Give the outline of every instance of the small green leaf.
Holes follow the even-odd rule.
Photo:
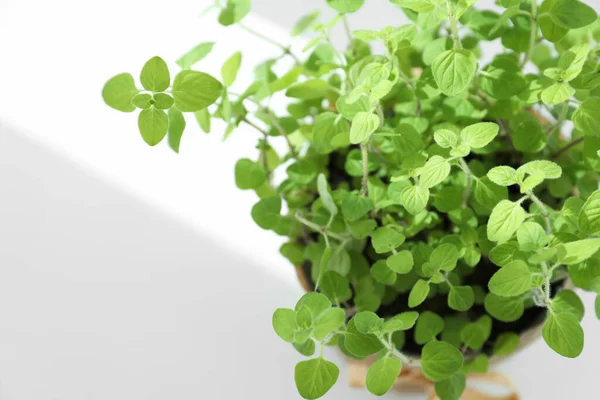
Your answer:
[[[356,314],[353,318],[354,323],[357,331],[362,334],[366,335],[380,332],[382,329],[385,321],[373,312],[367,311],[361,311]]]
[[[569,265],[577,264],[593,256],[600,248],[600,239],[596,238],[594,239],[585,239],[560,245],[557,252],[557,258],[559,263]]]
[[[327,4],[336,11],[341,14],[352,13],[357,11],[364,5],[364,0],[327,0]]]
[[[429,262],[435,265],[437,269],[441,269],[448,272],[454,270],[456,266],[459,256],[458,250],[455,245],[449,243],[445,243],[440,245],[435,249],[433,251],[430,256]]]
[[[329,186],[326,178],[324,174],[320,174],[317,180],[317,184],[319,195],[323,204],[330,214],[332,218],[337,214],[338,210],[331,195],[329,191]]]
[[[345,321],[346,316],[344,310],[336,307],[327,309],[320,314],[314,321],[313,328],[313,333],[315,338],[319,341],[323,340],[330,334],[335,331],[343,325]]]
[[[272,323],[275,331],[279,337],[285,341],[290,343],[294,341],[294,333],[298,330],[297,319],[297,314],[294,310],[282,308],[278,308],[274,313],[272,319]]]
[[[157,93],[153,95],[154,101],[154,107],[158,109],[167,110],[171,108],[172,107],[174,103],[174,99],[170,95],[163,93]]]
[[[306,340],[305,342],[301,343],[295,343],[297,342],[292,343],[293,347],[301,354],[307,357],[314,355],[316,349],[315,342],[312,340]]]
[[[594,9],[587,5],[577,0],[546,0],[549,4],[548,12],[553,21],[560,26],[565,28],[572,29],[580,28],[588,25],[592,23],[597,19],[597,15]]]
[[[570,358],[576,358],[582,352],[584,344],[584,332],[577,319],[572,313],[561,313],[557,314],[550,312],[547,317],[547,319],[543,326],[542,335],[549,347],[562,356]]]
[[[458,146],[459,136],[451,130],[447,129],[442,129],[434,132],[434,139],[437,144],[441,147],[446,148],[453,148]]]
[[[572,314],[580,321],[582,320],[585,312],[583,303],[577,294],[572,290],[568,289],[564,289],[559,291],[552,301],[552,308],[554,312],[559,314],[564,312]]]
[[[211,117],[209,112],[207,108],[203,109],[195,112],[195,116],[198,123],[201,129],[206,133],[210,133],[211,127]]]
[[[441,3],[434,0],[389,0],[393,3],[403,8],[407,8],[420,13],[428,13],[434,10],[436,6]]]
[[[551,161],[545,160],[536,160],[527,163],[522,166],[518,168],[517,173],[525,173],[531,175],[541,175],[545,179],[557,179],[561,177],[562,173],[562,168],[557,164]]]
[[[288,88],[286,92],[287,97],[300,99],[307,100],[312,100],[326,97],[334,88],[327,82],[323,80],[319,79],[313,79],[298,83]]]
[[[222,87],[221,83],[211,76],[201,72],[189,70],[183,70],[176,76],[173,84],[172,93],[175,100],[175,104],[180,111],[187,112],[192,112],[202,110],[215,102],[221,95],[222,91]]]
[[[192,67],[196,63],[200,61],[206,57],[212,50],[215,43],[213,42],[204,42],[206,43],[201,43],[196,46],[179,58],[176,62],[182,69],[188,69]]]
[[[497,135],[499,131],[499,127],[496,123],[484,122],[468,126],[461,131],[460,135],[462,143],[474,148],[483,148],[493,140]]]
[[[235,170],[235,177],[236,185],[240,190],[257,189],[266,181],[266,173],[263,167],[251,160],[247,159],[241,159],[236,163]]]
[[[398,247],[404,242],[406,237],[393,228],[387,227],[383,227],[376,230],[371,234],[371,238],[372,244],[375,250],[378,254],[385,253],[389,252]]]
[[[391,256],[387,259],[387,266],[393,271],[399,274],[406,274],[410,272],[413,268],[414,262],[413,256],[411,252],[407,250],[402,250]]]
[[[595,191],[589,196],[587,200],[584,204],[579,213],[578,224],[579,222],[579,228],[589,235],[595,235],[600,233],[600,191]]]
[[[297,312],[304,306],[308,307],[315,318],[321,314],[322,312],[331,307],[331,303],[326,296],[320,293],[311,292],[302,296],[295,306],[295,309]]]
[[[387,265],[385,260],[379,260],[370,268],[370,275],[378,282],[384,285],[392,285],[396,282],[397,276],[395,272],[390,269]]]
[[[551,86],[541,92],[541,98],[544,104],[551,105],[555,105],[563,102],[567,100],[575,94],[575,90],[569,84],[565,82],[557,82]]]
[[[600,294],[596,296],[595,303],[595,312],[597,319],[599,319],[600,321]]]
[[[438,315],[430,311],[426,311],[421,313],[417,321],[415,329],[414,338],[416,343],[421,345],[429,342],[436,339],[437,336],[443,331],[444,327],[444,322],[442,318]]]
[[[435,155],[430,158],[422,169],[419,181],[419,186],[428,189],[437,185],[445,180],[448,176],[450,172],[451,168],[449,163],[447,160],[440,156]]]
[[[352,298],[352,292],[348,280],[336,271],[326,271],[320,281],[320,289],[329,299],[332,303],[339,304]]]
[[[469,286],[452,286],[449,293],[448,298],[448,303],[449,307],[457,311],[467,311],[473,306],[474,302],[474,294],[473,289]]]
[[[274,196],[261,199],[258,203],[253,206],[251,213],[253,219],[262,229],[269,230],[275,229],[279,223],[281,216],[280,214],[282,202],[280,196]]]
[[[420,279],[414,284],[411,290],[409,295],[408,304],[410,308],[416,307],[425,301],[430,291],[430,287],[428,282],[424,280]]]
[[[169,123],[167,114],[164,111],[156,109],[153,107],[148,109],[142,110],[138,117],[138,127],[144,141],[150,146],[154,146],[161,142],[167,133]]]
[[[600,136],[600,98],[596,97],[592,97],[585,100],[574,112],[572,118],[574,124],[577,129],[588,135]]]
[[[182,136],[186,126],[186,122],[184,116],[180,111],[175,108],[171,108],[168,112],[168,118],[169,122],[168,127],[168,142],[171,149],[178,153],[179,153],[180,144]]]
[[[503,297],[492,293],[488,293],[485,298],[484,306],[487,312],[496,319],[503,322],[512,322],[517,320],[523,316],[524,310],[524,300],[520,297]]]
[[[544,230],[538,223],[532,222],[525,222],[518,228],[517,233],[517,239],[521,250],[526,251],[535,251],[540,248],[544,247],[548,242],[548,238]]]
[[[242,54],[238,51],[231,56],[224,64],[221,69],[221,73],[223,80],[223,84],[226,86],[231,86],[234,82],[236,78],[241,65],[242,59]]]
[[[465,374],[461,372],[457,372],[450,377],[444,380],[435,383],[435,389],[437,396],[440,400],[459,400],[466,386],[466,378]]]
[[[371,334],[367,335],[361,334],[356,328],[354,321],[352,319],[348,324],[344,337],[344,344],[346,348],[350,353],[359,358],[363,358],[380,351],[383,347],[383,345],[377,337]]]
[[[463,362],[463,357],[460,351],[456,348],[448,343],[437,341],[432,341],[425,345],[422,352],[421,366],[425,377],[434,382],[441,381],[449,378],[461,369]]]
[[[102,96],[105,103],[112,108],[124,112],[131,112],[137,107],[132,104],[132,100],[139,92],[135,85],[134,77],[128,73],[123,73],[113,77],[107,81],[102,90]]]
[[[474,76],[477,69],[477,60],[474,54],[469,50],[455,48],[447,51],[436,57],[432,64],[432,70],[434,78],[440,90],[446,95],[451,97],[457,95],[466,90]]]
[[[424,211],[427,205],[429,198],[429,191],[427,188],[420,186],[410,186],[404,188],[401,193],[402,204],[407,211],[412,215],[416,215]]]
[[[369,211],[373,209],[373,202],[369,197],[351,194],[346,196],[342,202],[341,207],[342,212],[345,218],[350,221],[355,221],[366,215]]]
[[[334,364],[322,358],[316,358],[310,360],[299,362],[295,368],[295,381],[299,394],[305,399],[318,399],[327,393],[337,381],[339,374],[339,368]]]
[[[162,58],[155,56],[146,62],[143,68],[140,76],[140,80],[144,88],[149,91],[156,92],[163,92],[170,86],[170,76],[168,68],[165,62]]]
[[[520,340],[519,334],[514,333],[510,332],[508,333],[504,333],[499,335],[494,344],[493,351],[494,356],[505,356],[510,354],[517,350],[519,346]]]
[[[487,173],[487,177],[494,183],[501,186],[510,186],[518,183],[519,182],[516,171],[512,168],[507,166],[499,166],[493,168]]]
[[[380,123],[378,116],[370,112],[358,112],[353,119],[351,128],[350,133],[350,142],[353,144],[357,144],[362,142],[368,139],[375,131],[378,127]]]
[[[495,242],[505,242],[512,238],[513,235],[525,219],[526,213],[518,202],[513,202],[506,200],[501,200],[493,210],[488,221],[487,230],[488,240]]]
[[[488,339],[491,333],[492,325],[492,321],[490,317],[486,315],[484,315],[474,322],[468,324],[461,330],[461,341],[470,348],[474,350],[480,350]]]
[[[229,26],[235,24],[239,22],[250,12],[251,8],[251,0],[227,0],[225,7],[223,8],[219,16],[218,20],[221,25],[225,26]]]
[[[320,10],[317,10],[303,16],[297,21],[292,30],[292,36],[296,36],[300,35],[306,31],[318,18],[320,14]]]
[[[138,108],[145,109],[152,107],[153,103],[153,96],[147,93],[141,93],[136,95],[131,100],[131,104]]]
[[[497,271],[490,280],[488,286],[491,292],[499,296],[508,297],[518,296],[530,290],[532,283],[532,274],[526,263],[520,260],[516,260],[509,263]]]
[[[366,377],[366,387],[373,395],[381,396],[388,392],[394,384],[400,373],[402,366],[400,359],[389,357],[385,357],[375,362],[368,370]]]
[[[408,311],[399,314],[389,319],[384,323],[382,333],[390,333],[398,331],[403,331],[408,330],[412,328],[420,315],[416,312],[412,311]]]

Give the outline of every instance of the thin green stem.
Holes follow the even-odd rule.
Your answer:
[[[369,175],[368,166],[368,140],[364,140],[366,141],[361,142],[360,146],[362,158],[362,172],[363,172],[361,189],[360,194],[362,196],[368,195],[368,179]]]
[[[344,15],[342,19],[344,28],[349,41],[351,46],[353,45],[354,41],[353,36],[351,30],[349,26],[348,20],[346,15]]]
[[[327,236],[343,242],[347,241],[347,238],[342,235],[330,231],[325,227],[323,227],[313,222],[308,220],[302,216],[298,212],[294,217],[301,223],[317,232]]]
[[[528,49],[526,53],[524,58],[521,63],[521,67],[524,67],[532,57],[534,50],[537,38],[538,25],[538,21],[537,0],[531,0],[531,6],[530,23],[531,25],[529,43]]]
[[[273,125],[280,134],[286,141],[290,151],[292,157],[297,159],[298,155],[287,133],[283,128],[277,119],[273,114],[268,108],[263,108],[263,110],[266,114]]]
[[[390,336],[390,340],[386,340],[383,338],[379,338],[380,341],[389,352],[394,356],[402,361],[402,363],[409,365],[419,365],[420,361],[416,359],[413,359],[405,355],[395,348],[391,340],[391,334]]]
[[[470,169],[467,164],[462,158],[458,158],[459,165],[461,169],[465,172],[466,178],[466,185],[465,190],[463,193],[462,208],[466,207],[471,194],[472,188],[472,180],[477,179]]]
[[[552,235],[552,225],[549,212],[546,206],[534,193],[530,192],[531,193],[528,193],[530,199],[540,208],[541,212],[546,224],[546,234],[550,235],[551,233]]]
[[[557,158],[561,155],[584,141],[584,136],[581,137],[576,139],[572,141],[571,142],[555,152],[550,156],[553,158]]]
[[[245,25],[240,23],[239,26],[246,31],[251,34],[283,50],[284,53],[290,55],[294,60],[297,64],[301,64],[301,61],[292,53],[288,47],[265,35]]]
[[[451,0],[446,0],[447,13],[448,13],[452,35],[454,40],[454,48],[458,49],[462,49],[462,45],[460,41],[458,30],[458,23],[456,19],[452,10]]]
[[[551,287],[550,280],[552,275],[548,268],[547,264],[544,261],[541,265],[544,276],[544,292],[545,296],[544,303],[548,308],[551,308],[551,299],[550,301],[551,293],[550,294]]]

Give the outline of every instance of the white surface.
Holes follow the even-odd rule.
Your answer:
[[[292,305],[301,293],[290,266],[277,252],[281,239],[254,226],[248,214],[256,196],[236,190],[233,180],[234,160],[251,153],[256,136],[249,130],[239,130],[223,145],[219,127],[209,136],[201,134],[190,118],[180,156],[161,146],[150,150],[137,134],[135,115],[117,113],[103,105],[99,91],[108,77],[125,70],[137,75],[144,61],[157,53],[170,62],[200,41],[217,40],[214,52],[202,64],[202,68],[217,75],[222,60],[244,46],[244,65],[253,65],[278,50],[234,29],[219,29],[211,17],[197,20],[202,1],[109,0],[101,2],[0,0],[0,74],[2,81],[0,100],[0,380],[0,400],[63,400],[232,399],[243,398],[272,400],[297,398],[293,383],[293,366],[299,356],[271,332],[270,319],[274,307]],[[540,341],[502,366],[515,380],[525,399],[589,398],[594,388],[600,344],[590,339],[600,337],[600,324],[592,318],[592,297],[586,296],[586,346],[580,359],[566,361],[553,353]],[[329,399],[371,399],[367,393],[346,388],[344,371]],[[285,38],[284,33],[265,21],[255,19],[248,21],[271,36]],[[253,327],[249,333],[240,334],[240,327]]]

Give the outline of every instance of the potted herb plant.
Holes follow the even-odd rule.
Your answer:
[[[300,396],[311,400],[322,396],[336,383],[340,369],[324,357],[324,346],[336,346],[356,360],[377,355],[366,376],[366,386],[374,395],[383,395],[392,387],[403,368],[416,367],[433,383],[439,399],[458,399],[465,388],[465,374],[486,372],[492,357],[508,355],[519,347],[522,335],[539,331],[550,348],[564,357],[577,357],[584,347],[583,304],[572,286],[600,294],[600,192],[598,188],[600,165],[600,26],[595,10],[577,0],[497,0],[502,12],[473,9],[474,0],[392,0],[412,22],[379,30],[351,30],[345,16],[360,9],[365,0],[326,0],[339,15],[321,23],[318,11],[302,17],[293,28],[293,36],[311,30],[317,34],[299,55],[270,38],[264,38],[281,48],[281,56],[254,67],[256,80],[241,93],[230,91],[243,60],[238,52],[225,62],[219,79],[193,68],[211,50],[212,44],[200,44],[176,61],[181,69],[173,79],[165,61],[155,56],[142,67],[139,88],[130,74],[120,74],[108,80],[102,92],[106,104],[122,112],[138,112],[139,131],[145,142],[153,147],[165,139],[178,152],[186,121],[183,113],[191,113],[207,134],[215,117],[227,123],[226,136],[243,124],[255,130],[258,137],[254,158],[239,160],[235,167],[235,183],[241,190],[254,190],[259,198],[250,214],[259,227],[289,238],[279,251],[294,265],[308,292],[294,307],[277,309],[273,316],[274,332],[309,359],[296,364],[295,379]],[[229,0],[215,3],[221,25],[240,24],[250,10],[250,0]],[[342,24],[348,33],[349,45],[343,52],[331,45],[330,30]],[[486,64],[479,60],[488,42],[500,39],[502,46]],[[276,112],[269,104],[272,98],[287,100],[287,113]],[[282,140],[288,151],[277,151],[271,144]],[[273,177],[280,169],[285,178],[278,181]],[[600,317],[600,300],[597,296],[595,313]]]

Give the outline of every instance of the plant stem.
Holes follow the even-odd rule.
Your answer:
[[[276,129],[285,139],[289,148],[292,157],[298,159],[298,155],[291,142],[287,133],[280,124],[276,117],[275,117],[269,109],[265,107],[263,110],[266,113],[270,120],[273,125]]]
[[[294,216],[298,221],[310,228],[322,234],[343,242],[347,240],[344,236],[330,231],[325,227],[323,227],[313,222],[308,220],[303,217],[298,213]]]
[[[544,203],[534,194],[531,191],[529,194],[530,199],[541,209],[542,215],[544,217],[546,224],[546,234],[550,235],[551,233],[552,235],[552,224],[550,219],[550,215],[548,210]]]
[[[404,364],[416,365],[420,364],[419,360],[413,359],[410,358],[399,351],[397,350],[391,342],[391,340],[388,341],[382,338],[379,338],[380,341],[389,352],[397,358],[401,360]]]
[[[362,171],[363,169],[362,184],[360,194],[362,196],[368,195],[368,178],[369,174],[368,167],[368,140],[364,140],[360,145],[362,158]]]
[[[583,142],[584,140],[584,136],[581,137],[576,139],[571,142],[555,152],[550,156],[553,158],[557,158],[564,153],[575,146]]]
[[[544,282],[544,288],[545,298],[544,302],[548,308],[550,308],[551,302],[550,297],[551,295],[550,290],[551,286],[550,283],[551,273],[548,268],[547,264],[544,262],[541,264],[545,281]]]
[[[351,30],[349,26],[348,20],[346,15],[344,15],[342,19],[344,28],[351,46],[353,45],[354,41],[353,36]]]
[[[531,13],[530,20],[531,26],[529,44],[528,50],[522,62],[521,63],[521,67],[524,67],[531,58],[533,54],[535,43],[536,43],[538,26],[537,0],[531,0]]]
[[[240,23],[239,26],[246,31],[251,34],[283,50],[284,54],[287,54],[291,56],[297,64],[301,64],[301,61],[290,51],[289,47],[287,47],[273,39],[245,25]]]
[[[470,196],[472,188],[472,180],[477,178],[473,174],[465,161],[461,158],[458,158],[459,165],[466,175],[467,180],[465,190],[463,194],[463,198],[462,205],[463,208],[467,206]]]
[[[454,48],[459,49],[463,48],[462,47],[459,36],[458,31],[458,24],[456,19],[452,11],[451,1],[450,0],[446,0],[447,13],[448,13],[450,24],[452,34],[454,41]]]

